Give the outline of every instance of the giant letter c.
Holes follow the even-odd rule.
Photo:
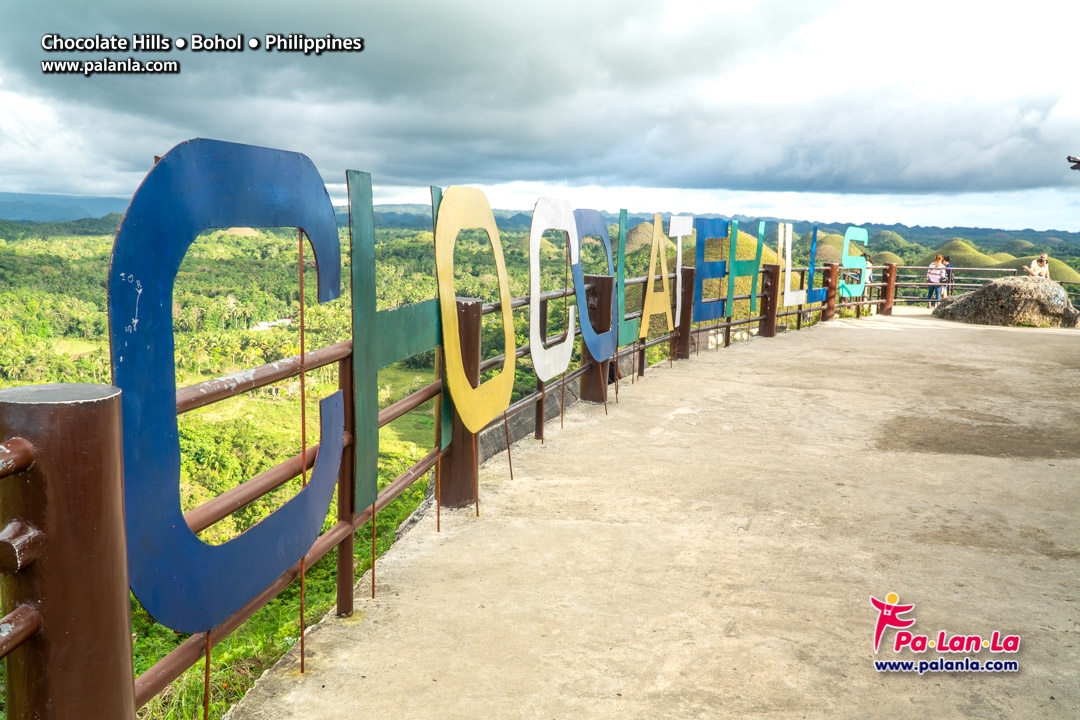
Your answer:
[[[114,382],[122,391],[125,512],[131,586],[142,605],[161,623],[179,632],[198,633],[218,625],[274,581],[305,554],[319,534],[332,497],[343,448],[344,410],[340,391],[322,401],[321,448],[308,486],[275,512],[239,536],[219,546],[206,545],[187,526],[180,507],[180,449],[177,425],[172,299],[175,277],[190,244],[206,228],[235,226],[298,227],[305,229],[317,257],[319,302],[336,298],[340,287],[340,257],[333,209],[320,175],[307,157],[294,153],[209,140],[192,140],[174,147],[152,168],[133,198],[116,236],[109,276],[109,320]]]

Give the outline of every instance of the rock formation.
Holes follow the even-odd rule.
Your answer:
[[[1051,326],[1076,327],[1079,312],[1074,308],[1062,286],[1051,280],[1040,278],[1015,276],[1002,278],[972,292],[947,298],[932,312],[935,317],[969,323],[989,325],[1047,327]]]

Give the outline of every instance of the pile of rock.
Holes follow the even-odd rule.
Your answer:
[[[998,279],[973,292],[946,298],[933,312],[934,317],[975,324],[1011,326],[1059,327],[1076,327],[1079,313],[1072,305],[1063,287],[1054,281],[1042,278],[1016,276]]]

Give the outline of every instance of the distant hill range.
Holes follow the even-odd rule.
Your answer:
[[[131,198],[93,197],[0,192],[0,219],[19,222],[61,222],[91,218],[100,218],[111,213],[124,213]]]
[[[375,205],[375,228],[400,228],[431,229],[431,207],[423,204],[398,204],[396,205]],[[531,210],[516,210],[492,209],[499,229],[507,231],[529,231],[531,223]],[[628,228],[653,220],[653,214],[628,214]],[[337,206],[335,209],[338,225],[344,227],[348,221],[348,212],[346,206]],[[618,223],[619,215],[601,211],[601,215],[610,224]],[[662,213],[665,222],[672,213]]]
[[[90,235],[115,233],[119,221],[129,202],[129,198],[53,195],[0,192],[0,237],[20,237],[40,235]],[[1080,234],[1056,230],[1042,231],[1029,229],[1005,231],[991,228],[955,227],[948,228],[862,223],[871,236],[887,231],[898,234],[906,241],[928,248],[937,248],[956,238],[964,238],[983,247],[1021,255],[1025,246],[1080,248]],[[431,208],[424,204],[388,204],[374,206],[376,228],[431,229]],[[756,221],[765,220],[769,225],[767,238],[775,240],[775,222],[793,222],[795,234],[803,235],[818,227],[820,233],[843,233],[848,225],[841,223],[820,223],[771,217],[760,218],[735,215],[744,231],[756,236]],[[531,211],[495,209],[493,213],[500,228],[507,231],[528,231],[531,221]],[[628,215],[627,227],[632,228],[644,222],[652,222],[653,214],[633,213]],[[334,209],[339,227],[347,225],[347,207],[339,206]],[[618,213],[600,212],[610,225],[618,222]],[[660,213],[666,225],[672,213]],[[704,217],[730,218],[722,215],[711,214]]]
[[[1007,231],[994,228],[915,226],[891,224],[862,223],[857,225],[866,229],[871,236],[888,230],[901,236],[908,242],[931,248],[936,248],[958,237],[966,238],[984,247],[1014,251],[1018,243],[1028,247],[1065,245],[1080,249],[1080,233],[1052,230],[1043,231],[1028,229]],[[431,227],[431,207],[423,204],[375,205],[375,226],[426,229]],[[741,230],[756,236],[757,227],[753,223],[764,219],[768,225],[766,237],[775,241],[776,233],[775,222],[793,223],[795,234],[803,235],[818,227],[821,234],[837,233],[843,235],[847,227],[857,223],[823,223],[772,217],[752,217],[736,214]],[[531,211],[494,209],[493,213],[500,229],[510,231],[528,230],[531,222]],[[627,220],[628,229],[654,220],[653,214],[629,213]],[[348,223],[347,207],[336,207],[338,222],[342,227]],[[601,216],[610,224],[618,224],[619,214],[601,211]],[[700,217],[732,219],[726,215],[708,214]],[[660,213],[666,226],[672,212]]]

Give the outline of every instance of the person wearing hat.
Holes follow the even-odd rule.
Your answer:
[[[1030,266],[1025,266],[1024,269],[1028,274],[1034,277],[1040,277],[1050,279],[1049,265],[1047,253],[1042,253],[1039,258],[1033,260]]]

